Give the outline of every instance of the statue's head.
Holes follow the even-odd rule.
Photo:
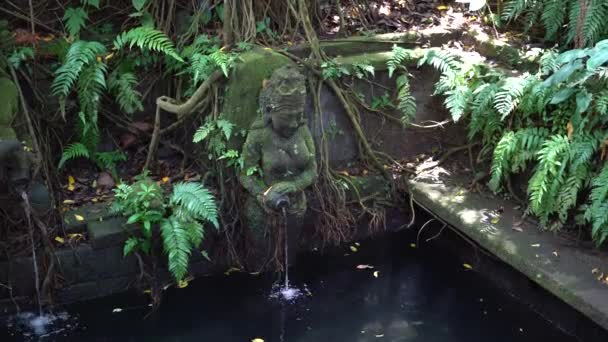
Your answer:
[[[267,82],[260,95],[260,107],[265,125],[271,126],[273,130],[283,137],[290,137],[301,125],[305,123],[304,114],[304,109],[306,97],[306,88],[304,76],[299,72],[295,66],[290,65],[286,65],[274,71],[271,77]]]

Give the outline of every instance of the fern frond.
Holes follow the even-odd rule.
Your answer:
[[[517,147],[517,139],[514,131],[509,131],[504,134],[497,144],[494,150],[491,168],[491,178],[489,182],[489,186],[492,191],[497,192],[500,188],[501,183],[508,170],[510,161]]]
[[[190,253],[192,247],[191,238],[189,234],[178,219],[171,217],[171,218],[163,220],[160,226],[160,230],[163,241],[163,248],[168,257],[168,267],[170,272],[174,277],[178,281],[182,280],[187,272]]]
[[[108,86],[122,110],[128,114],[132,114],[137,111],[143,111],[143,104],[141,100],[141,93],[134,88],[138,85],[137,77],[132,72],[113,72],[108,80]]]
[[[76,87],[81,111],[89,115],[98,111],[99,104],[104,91],[106,88],[106,84],[105,75],[108,67],[103,63],[99,62],[93,62],[84,68],[77,82],[77,87]]]
[[[221,70],[225,77],[229,77],[229,70],[232,66],[232,63],[235,57],[231,54],[223,52],[222,50],[218,49],[208,56],[220,70]]]
[[[117,50],[121,50],[128,45],[130,49],[131,47],[136,46],[142,50],[149,50],[159,52],[171,57],[180,62],[183,62],[183,60],[176,51],[173,43],[169,37],[163,32],[147,26],[142,26],[140,27],[136,27],[117,36],[114,42],[114,46]]]
[[[544,25],[546,33],[546,39],[554,39],[559,30],[563,25],[565,21],[566,7],[563,0],[544,0],[544,7],[542,12],[541,19]]]
[[[412,59],[412,51],[398,46],[398,45],[394,44],[392,48],[391,53],[387,62],[388,72],[389,74],[389,78],[391,78],[395,70],[404,62]]]
[[[409,79],[407,73],[399,76],[396,80],[397,90],[398,96],[397,100],[398,102],[397,107],[401,114],[401,121],[406,125],[414,120],[416,115],[416,99],[411,95],[410,88]]]
[[[608,164],[605,164],[598,175],[592,180],[592,189],[590,197],[590,203],[585,212],[585,219],[592,224],[592,237],[598,246],[604,242],[608,236]]]
[[[505,80],[501,88],[497,93],[494,102],[494,106],[503,119],[509,115],[518,105],[524,93],[524,89],[529,81],[529,75],[525,74],[518,77],[510,77]]]
[[[67,146],[63,151],[62,156],[58,165],[58,168],[61,169],[67,161],[82,157],[86,158],[90,158],[89,151],[85,145],[81,143],[74,143]]]
[[[198,183],[191,182],[189,183],[179,183],[174,186],[170,202],[173,205],[181,208],[195,220],[204,220],[213,224],[219,230],[218,213],[214,197],[204,186]]]
[[[74,8],[70,7],[65,9],[65,11],[63,19],[67,30],[70,36],[74,37],[78,35],[80,31],[85,25],[87,18],[88,20],[88,15],[83,7]]]
[[[455,74],[462,68],[462,63],[459,57],[449,51],[435,48],[431,48],[426,51],[424,55],[419,61],[419,66],[426,64],[430,65],[444,74],[451,73]]]
[[[447,96],[444,102],[451,115],[453,121],[456,122],[464,115],[468,105],[468,103],[472,93],[468,86],[462,85],[463,86],[458,86],[451,90],[444,92]]]
[[[69,93],[76,82],[85,65],[96,62],[96,57],[99,55],[105,54],[106,50],[104,46],[101,43],[93,41],[91,42],[80,40],[73,43],[68,50],[63,64],[57,69],[51,88],[53,95],[65,98]]]
[[[593,0],[591,4],[587,10],[584,20],[582,29],[582,33],[584,37],[587,44],[591,44],[599,39],[601,34],[605,32],[607,26],[606,19],[608,16],[608,2],[601,0]]]
[[[565,181],[564,176],[568,161],[570,157],[570,143],[567,136],[559,135],[554,135],[545,141],[542,148],[538,153],[539,164],[529,183],[528,190],[530,201],[530,210],[541,219],[541,224],[546,225],[549,219],[549,215],[557,211],[557,202],[558,194]]]

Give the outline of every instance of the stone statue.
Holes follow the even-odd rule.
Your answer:
[[[262,240],[268,233],[267,217],[274,214],[279,215],[284,209],[292,222],[301,222],[307,208],[307,203],[304,189],[312,185],[317,177],[317,168],[314,142],[304,116],[306,93],[305,77],[294,66],[288,65],[275,70],[261,91],[259,100],[261,116],[252,124],[242,150],[244,165],[239,180],[248,193],[245,208],[246,223],[256,240]]]
[[[51,205],[48,192],[42,183],[35,181],[31,179],[31,164],[32,158],[24,148],[23,144],[17,139],[17,135],[12,126],[16,118],[18,111],[18,91],[16,86],[10,79],[3,75],[0,68],[0,206],[7,209],[11,204],[20,203],[20,194],[25,191],[28,195],[33,210],[42,211],[49,209]]]

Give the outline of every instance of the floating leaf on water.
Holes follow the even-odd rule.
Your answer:
[[[436,7],[438,11],[439,9],[439,11],[448,10],[449,8],[449,7],[445,5],[440,5]]]
[[[360,264],[362,265],[357,265],[356,269],[372,269],[375,267],[370,265],[364,264]]]
[[[78,214],[75,214],[74,216],[77,221],[84,221],[84,217]]]
[[[553,251],[552,254],[556,257],[558,257],[558,253],[555,251]]]
[[[379,334],[375,335],[375,337],[379,338],[384,337],[384,334]]]
[[[264,340],[260,338],[255,338],[250,341],[252,342],[264,342]]]
[[[74,191],[75,189],[75,178],[71,175],[69,175],[68,178],[68,185],[67,189],[70,191]]]
[[[67,199],[62,202],[62,203],[68,205],[77,203],[73,200]]]
[[[470,269],[469,270],[473,269],[472,265],[471,265],[467,263],[463,263],[463,267],[466,269]]]
[[[357,250],[357,247],[353,246],[350,246],[350,250],[353,252],[357,252],[358,248]]]
[[[123,309],[121,308],[115,308],[111,311],[114,313],[119,313],[123,311]]]
[[[497,217],[493,217],[495,218],[492,218],[490,222],[493,224],[497,224],[500,220],[501,219]]]
[[[358,248],[360,245],[360,243],[356,242],[355,241],[355,244]]]
[[[65,241],[62,237],[56,236],[55,238],[55,242],[56,241],[61,244],[65,243]]]
[[[536,248],[540,247],[540,244],[536,243],[537,244],[532,244],[531,247],[535,247]]]
[[[147,289],[142,292],[145,294],[151,294],[152,293],[151,289]]]
[[[416,248],[418,246],[414,243],[410,243],[410,247],[412,248]]]
[[[377,278],[379,277],[379,273],[381,272],[377,271],[374,271],[373,274],[374,277]]]

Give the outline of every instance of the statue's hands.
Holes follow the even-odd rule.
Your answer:
[[[288,195],[287,188],[281,185],[284,183],[280,183],[272,186],[268,189],[262,194],[262,198],[264,206],[273,210],[278,210],[284,207],[289,207],[289,199]]]
[[[292,182],[280,182],[273,185],[272,190],[273,190],[283,195],[288,195],[297,192],[298,189],[296,187]]]

